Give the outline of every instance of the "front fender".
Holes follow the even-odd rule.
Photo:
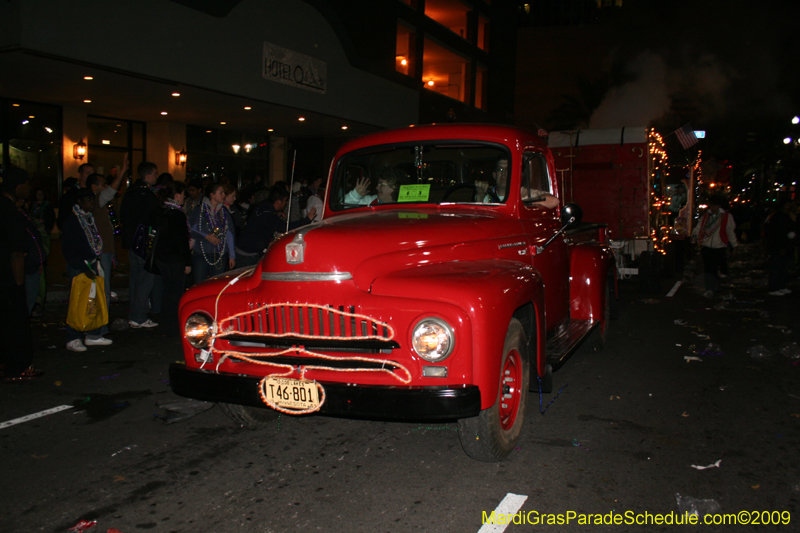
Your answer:
[[[531,347],[530,353],[537,359],[532,362],[540,372],[544,369],[545,350],[544,325],[544,300],[543,283],[540,274],[528,265],[517,261],[484,260],[448,262],[395,271],[375,279],[371,288],[372,294],[409,298],[417,295],[422,299],[442,301],[458,306],[469,315],[472,326],[472,346],[467,350],[459,352],[463,355],[471,355],[474,384],[479,386],[481,393],[481,409],[492,407],[497,396],[502,351],[509,322],[517,310],[527,305],[533,304],[535,310],[533,327],[537,334],[537,347]]]

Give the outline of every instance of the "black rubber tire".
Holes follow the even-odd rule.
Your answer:
[[[224,414],[230,418],[233,422],[242,427],[251,428],[261,427],[277,419],[279,413],[273,409],[267,408],[261,408],[236,404],[223,403],[218,404]]]
[[[600,325],[598,325],[593,335],[593,350],[596,352],[602,351],[605,346],[609,325],[611,321],[612,301],[614,294],[612,288],[613,280],[607,280],[605,287],[605,302],[603,312],[603,317]]]
[[[458,420],[458,426],[460,441],[464,450],[471,458],[485,462],[500,462],[513,450],[521,432],[528,395],[530,375],[530,367],[527,342],[522,324],[515,318],[510,321],[505,340],[499,375],[500,385],[495,403],[491,408],[484,410],[477,416]],[[505,377],[509,377],[514,381],[506,382]],[[503,398],[504,394],[510,394],[511,398]]]

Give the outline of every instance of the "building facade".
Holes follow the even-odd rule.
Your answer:
[[[242,185],[258,174],[270,181],[287,178],[294,161],[303,177],[324,173],[335,149],[348,138],[382,129],[439,121],[511,122],[514,40],[504,32],[491,32],[492,25],[514,20],[505,9],[481,0],[353,0],[349,1],[299,0],[88,0],[79,4],[47,0],[11,0],[0,4],[0,164],[23,166],[52,199],[60,194],[61,180],[76,175],[79,164],[88,162],[105,175],[129,152],[132,168],[147,159],[179,180],[206,174]]]

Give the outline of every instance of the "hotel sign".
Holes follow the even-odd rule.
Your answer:
[[[326,63],[317,59],[265,42],[264,44],[262,74],[263,78],[324,94],[326,90],[327,80],[327,67]]]

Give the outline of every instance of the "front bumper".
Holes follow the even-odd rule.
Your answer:
[[[472,385],[457,387],[434,386],[428,387],[400,386],[364,386],[320,381],[326,392],[326,400],[318,412],[323,414],[356,418],[418,421],[451,420],[478,416],[481,403],[479,387]],[[170,384],[174,392],[181,396],[206,401],[238,404],[258,407],[269,408],[261,399],[259,393],[259,377],[187,368],[184,364],[172,363],[169,370]]]

